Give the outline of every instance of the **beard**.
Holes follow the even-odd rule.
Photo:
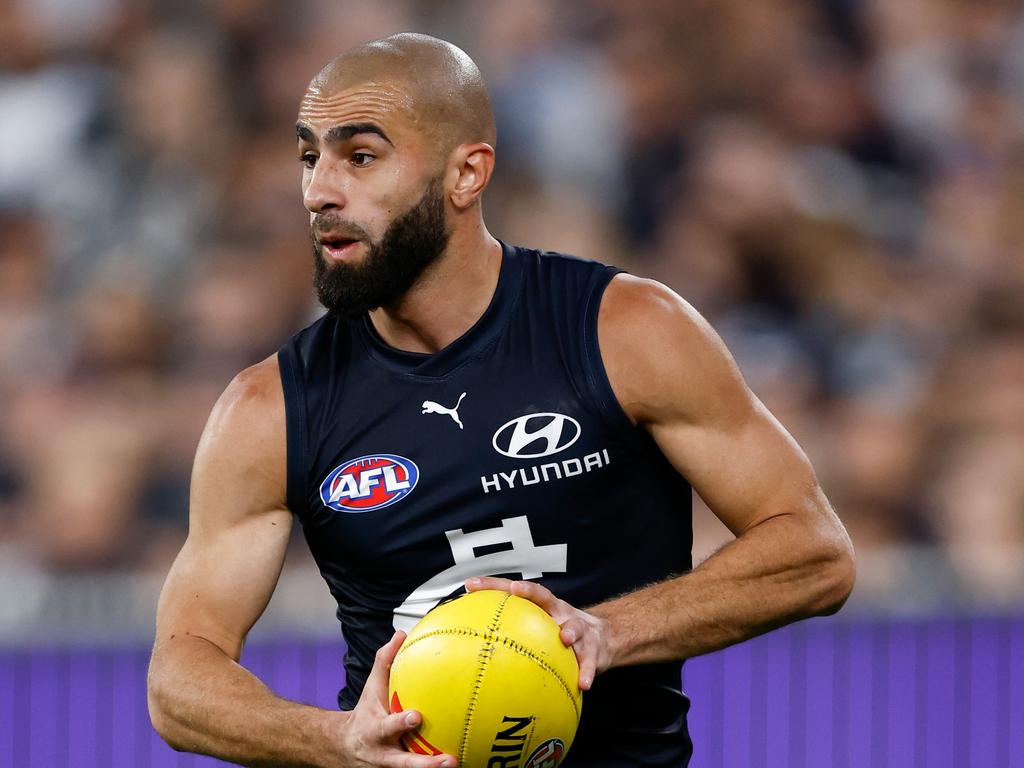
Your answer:
[[[365,230],[330,213],[318,215],[313,221],[311,233],[314,262],[314,285],[319,301],[331,314],[354,317],[393,302],[405,293],[428,267],[440,257],[447,245],[450,235],[445,216],[443,184],[439,176],[430,181],[421,199],[405,212],[391,221],[379,242],[374,242]],[[324,258],[322,245],[316,239],[317,231],[342,232],[345,236],[365,242],[367,252],[360,264],[338,262],[330,263]]]

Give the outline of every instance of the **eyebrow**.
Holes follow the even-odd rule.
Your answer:
[[[348,123],[331,127],[325,134],[325,140],[329,143],[342,142],[360,134],[376,134],[393,147],[394,145],[381,128],[374,124],[365,122],[363,123]],[[318,142],[314,134],[308,126],[302,123],[296,123],[296,135],[298,139],[314,144]]]

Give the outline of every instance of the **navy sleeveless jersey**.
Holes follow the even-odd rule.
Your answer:
[[[288,505],[301,523],[310,549],[333,595],[346,644],[346,686],[339,695],[340,707],[350,710],[358,699],[377,651],[398,628],[407,629],[440,601],[461,591],[464,580],[479,574],[536,580],[580,608],[691,569],[691,488],[662,455],[646,432],[632,425],[611,390],[598,350],[597,315],[602,293],[618,270],[594,262],[505,245],[495,295],[485,313],[465,334],[436,354],[409,353],[385,345],[367,317],[351,320],[327,315],[296,335],[278,352],[287,414]],[[679,662],[621,668],[601,674],[584,697],[582,723],[565,766],[685,766],[691,751]]]

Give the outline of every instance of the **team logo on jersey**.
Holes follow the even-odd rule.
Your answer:
[[[524,765],[524,768],[556,768],[561,760],[565,752],[565,744],[560,739],[552,738],[543,743],[533,751]]]
[[[404,457],[388,454],[374,454],[349,461],[331,471],[320,486],[320,494],[324,505],[339,512],[360,513],[383,508],[394,504],[412,492],[419,480],[419,470],[415,463]]]
[[[449,415],[461,430],[465,428],[458,414],[458,409],[467,393],[463,392],[453,407],[449,408],[430,400],[423,401],[422,406],[421,414],[438,414]]]
[[[533,459],[549,456],[567,449],[579,439],[581,432],[580,424],[573,418],[562,414],[546,412],[525,415],[507,422],[494,433],[492,443],[495,450],[505,456],[518,459]]]

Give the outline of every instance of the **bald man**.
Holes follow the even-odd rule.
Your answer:
[[[172,746],[254,766],[454,766],[461,756],[410,754],[400,744],[422,721],[418,711],[388,711],[388,670],[407,629],[440,601],[465,589],[499,588],[535,601],[554,617],[579,660],[584,716],[565,766],[686,766],[691,753],[680,675],[681,662],[805,617],[837,611],[853,587],[852,546],[799,447],[745,385],[723,343],[695,310],[666,287],[590,261],[510,246],[493,238],[482,221],[481,198],[495,164],[495,124],[480,73],[464,51],[431,37],[403,34],[368,44],[337,58],[312,80],[301,103],[296,126],[304,202],[310,216],[316,290],[328,312],[271,357],[238,375],[216,405],[198,448],[193,477],[189,535],[161,593],[148,696],[154,726]],[[298,520],[337,606],[348,650],[338,712],[281,700],[238,663],[246,635],[267,604],[281,570],[293,520]],[[691,488],[696,489],[737,539],[691,571]]]

